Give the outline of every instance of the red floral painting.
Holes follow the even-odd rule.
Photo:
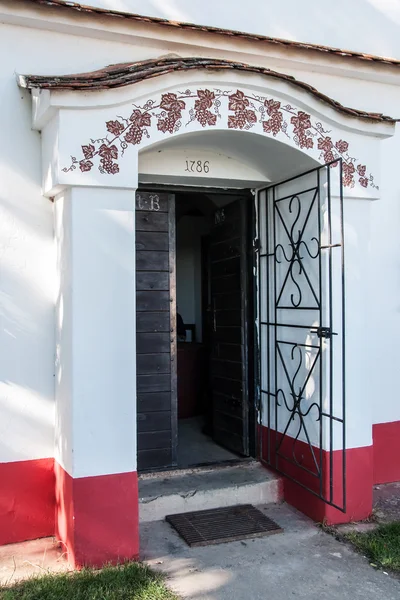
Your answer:
[[[246,131],[261,126],[261,131],[275,138],[283,136],[292,140],[296,146],[305,151],[320,151],[319,158],[322,163],[330,163],[332,168],[336,167],[341,159],[343,171],[343,186],[353,188],[357,183],[364,188],[377,188],[372,174],[368,172],[366,165],[359,163],[357,159],[349,154],[349,142],[342,139],[334,140],[330,131],[326,130],[320,122],[314,120],[310,114],[274,98],[247,94],[242,90],[198,89],[194,91],[188,89],[183,92],[170,92],[162,94],[158,102],[150,99],[142,106],[134,105],[129,117],[117,116],[105,123],[106,137],[93,139],[81,146],[82,158],[71,157],[71,165],[62,169],[65,173],[79,168],[83,172],[88,172],[97,167],[102,174],[114,175],[120,172],[119,162],[129,145],[140,145],[144,138],[150,139],[155,129],[165,135],[174,134],[191,123],[196,122],[203,128],[212,128],[222,119],[226,119],[226,126],[230,129]],[[226,110],[220,110],[223,102]]]

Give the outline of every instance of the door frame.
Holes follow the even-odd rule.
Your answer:
[[[247,319],[245,320],[246,354],[245,358],[248,368],[246,397],[248,398],[248,425],[247,429],[249,456],[257,459],[259,446],[257,429],[258,417],[258,400],[257,396],[259,387],[257,362],[258,350],[256,324],[257,304],[257,284],[256,255],[254,242],[257,229],[256,197],[255,192],[247,188],[240,189],[234,188],[219,188],[196,186],[185,186],[143,183],[139,183],[137,191],[161,193],[167,193],[173,209],[169,211],[169,236],[170,258],[170,320],[171,330],[176,333],[171,336],[171,387],[171,433],[172,469],[177,469],[178,437],[178,409],[177,376],[176,300],[176,245],[175,202],[176,194],[186,192],[202,194],[213,194],[242,197],[248,201],[245,238],[247,262],[246,267],[241,271],[242,285],[246,291],[244,296],[247,307]],[[150,471],[169,470],[166,468],[155,468]]]
[[[170,353],[171,367],[170,371],[171,377],[171,454],[172,466],[177,466],[178,458],[178,404],[177,381],[177,322],[176,313],[177,309],[176,290],[176,217],[175,204],[176,198],[174,193],[168,193],[168,202],[169,206],[168,219],[169,251],[169,262],[170,274],[169,281],[170,303],[170,330],[171,334],[170,341]]]

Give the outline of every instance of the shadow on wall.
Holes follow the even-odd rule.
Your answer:
[[[14,117],[2,120],[2,133],[9,142],[1,157],[0,168],[0,344],[0,408],[2,416],[0,423],[0,463],[53,456],[54,400],[54,319],[55,253],[53,235],[53,207],[51,202],[41,194],[41,167],[40,134],[31,130],[31,97],[17,88],[14,76],[10,75],[0,81],[4,112]]]
[[[54,426],[54,314],[55,256],[53,234],[53,207],[50,201],[41,195],[41,167],[40,134],[31,130],[31,97],[17,89],[14,72],[0,78],[0,94],[2,98],[2,132],[5,143],[0,163],[0,435],[0,545],[54,534],[54,475],[53,466]]]
[[[53,437],[54,423],[54,388],[53,375],[54,371],[53,320],[54,305],[50,297],[40,294],[39,288],[32,288],[29,274],[26,270],[25,259],[21,256],[21,264],[13,264],[11,259],[2,265],[1,291],[0,290],[2,354],[0,368],[0,408],[2,417],[0,424],[0,462],[9,462],[15,460],[24,460],[38,456],[52,456],[51,442]],[[43,351],[46,347],[48,351],[48,356]]]
[[[394,56],[394,46],[397,50],[397,58],[400,58],[399,30],[400,18],[400,5],[398,1],[386,2],[379,0],[337,0],[333,2],[322,2],[318,0],[308,0],[305,4],[294,0],[284,3],[274,3],[273,10],[274,19],[271,19],[271,5],[261,0],[254,0],[247,11],[242,3],[229,1],[216,3],[212,0],[193,0],[189,3],[185,0],[121,0],[114,2],[107,0],[93,0],[90,4],[105,8],[143,15],[165,18],[171,20],[219,27],[286,39],[336,47],[387,56]]]
[[[35,285],[35,275],[29,265],[29,245],[34,234],[34,221],[30,219],[18,219],[18,210],[8,211],[8,202],[1,199],[0,204],[3,216],[3,228],[8,218],[8,237],[2,245],[1,262],[0,316],[1,321],[0,400],[0,479],[1,483],[0,506],[0,545],[52,535],[54,531],[54,487],[53,456],[54,421],[54,325],[53,321],[54,305],[51,292],[52,284]],[[44,268],[49,257],[44,257]],[[51,280],[51,269],[48,276]]]

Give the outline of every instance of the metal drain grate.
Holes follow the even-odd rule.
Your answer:
[[[190,547],[209,545],[250,538],[254,538],[283,532],[279,525],[253,506],[249,504],[229,507],[166,516],[166,519]]]

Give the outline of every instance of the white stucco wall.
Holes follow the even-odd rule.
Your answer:
[[[110,62],[110,56],[117,57],[117,61],[128,55],[132,60],[143,56],[146,50],[71,36],[19,27],[2,25],[0,36],[0,56],[8,58],[0,61],[0,129],[2,133],[2,147],[0,151],[0,291],[1,297],[0,358],[0,463],[49,457],[54,455],[55,306],[57,286],[53,216],[54,204],[41,194],[41,148],[40,133],[32,130],[31,103],[30,93],[22,91],[16,86],[15,73],[22,71],[34,72],[43,67],[49,72],[79,70],[93,67],[99,57],[103,64]]]
[[[276,2],[272,4],[263,0],[254,0],[248,6],[239,0],[221,0],[217,3],[213,0],[136,0],[86,0],[85,4],[95,7],[162,18],[171,20],[236,30],[296,41],[332,46],[367,53],[400,58],[400,4],[391,0],[339,0],[333,2],[329,0],[288,0],[284,3]]]
[[[371,204],[371,224],[369,244],[370,253],[369,272],[370,317],[364,325],[368,332],[370,340],[370,361],[367,379],[369,383],[369,393],[372,400],[374,423],[388,422],[400,420],[400,400],[397,388],[397,375],[399,366],[398,342],[400,331],[400,245],[399,240],[400,218],[400,186],[397,174],[400,151],[400,132],[397,125],[397,134],[395,138],[386,141],[382,149],[382,201]]]
[[[136,384],[135,289],[135,262],[134,257],[135,229],[134,222],[135,190],[118,190],[80,187],[55,198],[57,251],[60,276],[57,297],[56,324],[57,353],[55,398],[57,419],[55,456],[59,464],[73,477],[83,477],[136,471],[136,440],[132,432],[136,416],[135,388]]]
[[[111,63],[131,61],[165,54],[168,43],[148,42],[124,43],[57,32],[11,25],[1,25],[0,56],[5,57],[0,63],[0,127],[3,141],[0,150],[0,274],[1,280],[0,379],[0,462],[53,456],[54,446],[54,411],[55,307],[57,287],[53,218],[54,205],[41,195],[41,154],[40,133],[31,130],[31,94],[17,89],[14,73],[61,73],[85,71]],[[364,395],[366,404],[372,405],[374,422],[400,420],[400,403],[397,397],[397,340],[400,335],[398,299],[400,295],[398,245],[400,186],[397,174],[397,158],[400,154],[400,133],[393,138],[382,142],[381,198],[377,200],[352,200],[346,211],[353,228],[355,244],[348,251],[348,259],[356,257],[360,260],[359,278],[368,277],[354,297],[354,313],[360,337],[360,356],[352,356],[352,369],[359,369],[363,379],[362,389],[353,391]],[[375,53],[399,55],[400,36],[395,43],[392,31],[397,18],[388,3],[362,2],[365,11],[355,9],[355,3],[345,9],[344,0],[330,6],[337,16],[327,19],[324,11],[324,24],[332,24],[328,39],[310,11],[304,10],[304,19],[294,18],[298,12],[274,4],[275,17],[264,20],[261,33],[349,47]],[[353,79],[290,68],[285,69],[346,104],[399,116],[400,87]],[[223,15],[219,6],[200,14],[200,3],[192,2],[190,10],[179,16],[168,3],[107,2],[102,3],[118,10],[131,10],[151,14],[149,9],[169,18],[206,22],[201,14],[212,24],[251,30],[246,24],[250,13],[231,11]],[[371,35],[369,27],[363,27],[360,20],[372,10],[376,19],[367,18],[379,35]],[[262,20],[254,7],[253,17],[260,28]],[[183,10],[187,3],[175,3],[176,11]],[[260,53],[259,64],[269,62]],[[241,58],[236,51],[234,59]],[[226,58],[233,58],[227,51]]]
[[[41,161],[40,134],[31,130],[31,99],[16,87],[14,72],[17,59],[15,53],[13,59],[0,61],[0,126],[2,142],[0,157],[0,306],[1,314],[0,345],[0,462],[5,462],[53,456],[54,398],[54,316],[55,256],[53,236],[53,204],[42,196],[40,179]],[[0,53],[4,57],[17,47],[11,32],[2,28],[0,39]],[[27,60],[30,53],[25,51]],[[21,58],[24,51],[21,47]]]

